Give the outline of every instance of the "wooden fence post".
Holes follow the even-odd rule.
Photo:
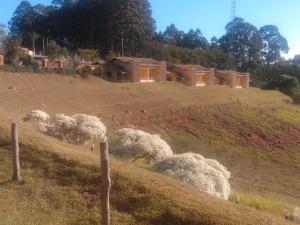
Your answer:
[[[101,171],[101,225],[110,225],[110,201],[109,203],[110,195],[111,184],[110,175],[109,163],[108,148],[108,142],[101,142],[100,145],[100,151]]]
[[[20,173],[20,169],[19,152],[18,134],[18,129],[16,123],[12,123],[11,126],[11,137],[13,148],[13,159],[12,157],[13,165],[13,173],[12,180],[18,182],[20,182],[22,179]]]

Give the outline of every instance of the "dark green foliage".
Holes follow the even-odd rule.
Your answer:
[[[222,50],[218,49],[191,49],[179,47],[171,46],[164,46],[163,44],[156,42],[149,42],[145,44],[144,52],[143,56],[148,57],[152,57],[159,60],[164,60],[172,64],[200,64],[204,66],[217,68],[224,69],[229,67],[228,60],[229,62],[228,56]]]
[[[163,33],[161,32],[156,33],[155,38],[155,40],[159,42],[167,45],[171,45],[173,46],[186,48],[193,49],[197,48],[201,49],[205,49],[209,48],[209,44],[207,40],[202,34],[201,30],[198,27],[195,31],[194,29],[190,29],[188,33],[186,33],[183,31],[178,30],[175,25],[176,24],[172,24],[168,26],[167,26],[166,30]]]
[[[87,66],[88,67],[84,67],[77,70],[77,74],[78,74],[83,78],[87,78],[92,72],[91,68]]]
[[[5,43],[5,40],[7,36],[5,29],[5,25],[1,23],[0,24],[0,46],[4,41]]]
[[[57,45],[55,41],[51,41],[50,43],[49,41],[47,48],[46,47],[46,52],[47,56],[51,57],[49,58],[54,58],[58,56],[63,54],[63,50],[58,44]]]
[[[142,46],[143,41],[151,40],[154,34],[155,28],[155,23],[152,17],[152,13],[150,4],[148,0],[103,0],[102,3],[102,27],[100,27],[102,34],[100,38],[103,44],[102,49],[103,53],[107,53],[111,50],[120,54],[122,53],[122,39],[124,44],[124,53],[127,55],[135,55],[141,52]]]
[[[246,71],[249,68],[257,66],[260,62],[260,57],[261,51],[263,46],[262,39],[259,32],[255,26],[249,23],[244,21],[244,19],[240,18],[235,18],[234,20],[227,24],[226,29],[226,34],[220,38],[219,42],[222,49],[227,53],[232,54],[235,58],[235,65],[238,69]]]
[[[279,90],[288,95],[292,96],[296,87],[300,84],[299,83],[298,79],[289,75],[284,74],[280,76],[278,82],[278,86]]]
[[[81,58],[88,61],[91,61],[99,58],[99,55],[97,50],[91,49],[80,49],[80,47],[77,51],[77,55]]]
[[[294,90],[293,99],[295,104],[300,104],[300,87],[299,86]]]
[[[268,64],[273,63],[281,59],[281,53],[288,53],[289,49],[288,43],[286,39],[281,35],[277,26],[271,25],[268,25],[261,27],[259,31],[261,35],[263,42],[263,48],[262,53],[263,61],[264,61]]]

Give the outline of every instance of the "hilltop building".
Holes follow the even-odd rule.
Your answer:
[[[117,57],[107,62],[104,68],[103,78],[109,81],[120,82],[140,82],[145,83],[150,82],[161,81],[166,80],[166,61],[159,61],[149,58],[139,58],[121,57]]]
[[[0,54],[0,66],[4,65],[4,55]]]
[[[215,72],[215,76],[218,80],[218,83],[221,85],[226,85],[232,88],[249,88],[250,78],[250,74],[248,73],[241,73],[236,71],[226,70],[216,70]]]
[[[208,68],[198,65],[173,65],[169,70],[169,74],[167,75],[167,79],[171,81],[177,81],[182,83],[188,86],[201,87],[214,85],[214,75],[215,69]]]
[[[202,87],[216,85],[226,85],[232,88],[248,88],[250,81],[250,73],[241,73],[236,71],[226,70],[217,70],[213,68],[208,68],[198,65],[175,65],[169,68],[169,72],[167,76],[167,80],[180,82],[188,86],[197,87]]]

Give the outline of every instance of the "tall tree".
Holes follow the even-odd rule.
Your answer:
[[[196,48],[205,49],[209,47],[209,44],[206,38],[204,37],[203,36],[201,31],[198,27],[196,30],[196,31],[192,29],[186,34],[184,35],[182,47],[190,48],[192,49]]]
[[[22,1],[14,13],[9,23],[10,34],[13,36],[19,36],[21,37],[23,41],[23,45],[27,47],[32,47],[33,51],[35,51],[35,42],[38,35],[37,34],[37,18],[43,14],[42,11],[44,10],[44,6],[39,4],[33,7],[31,5],[28,1]]]
[[[285,37],[283,37],[279,31],[278,27],[273,25],[268,25],[261,27],[259,31],[261,35],[263,42],[263,46],[262,55],[263,59],[268,65],[277,61],[281,59],[281,53],[288,53],[289,49],[288,43]]]
[[[213,48],[219,48],[219,42],[218,44],[219,41],[216,36],[213,36],[210,41],[210,47]]]
[[[102,33],[101,38],[104,44],[104,51],[108,52],[110,50],[121,53],[123,49],[127,55],[133,55],[137,54],[141,50],[143,41],[150,40],[154,36],[155,26],[155,22],[152,16],[151,6],[148,0],[102,0],[102,14],[103,22],[99,28]]]
[[[183,31],[178,30],[174,23],[170,25],[168,27],[167,25],[166,29],[163,34],[164,39],[164,43],[167,44],[175,46],[180,46],[182,45],[185,34]]]
[[[253,25],[249,23],[244,21],[244,19],[240,18],[234,18],[231,22],[227,24],[226,29],[226,34],[220,38],[219,42],[222,49],[227,53],[232,54],[235,58],[236,63],[236,67],[241,70],[247,70],[247,68],[255,66],[260,62],[260,53],[263,46],[262,40],[259,32],[257,28]]]
[[[2,45],[5,40],[7,36],[6,30],[5,29],[5,25],[1,23],[0,24],[0,47]]]

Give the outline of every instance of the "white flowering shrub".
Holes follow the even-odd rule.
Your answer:
[[[296,222],[300,223],[300,208],[296,207],[293,214],[294,220]]]
[[[173,153],[169,145],[158,135],[152,135],[143,131],[126,128],[117,130],[116,135],[117,136],[111,146],[111,150],[113,154],[117,155],[124,158],[135,158],[143,155],[149,158],[156,160],[160,160],[169,157],[173,155]]]
[[[49,120],[49,116],[46,112],[39,110],[32,110],[31,112],[27,113],[24,119],[26,121],[30,121],[41,122],[45,123]]]
[[[174,155],[163,160],[157,162],[154,166],[154,170],[161,173],[191,185],[195,186],[201,190],[211,195],[227,200],[229,196],[231,191],[229,181],[230,176],[230,172],[223,166],[215,160],[206,159],[202,156],[198,154],[190,153],[186,153],[179,155]]]
[[[48,114],[42,111],[34,110],[26,115],[25,120],[38,122],[37,126],[40,131],[48,135],[56,138],[61,140],[65,140],[70,143],[85,144],[88,140],[97,141],[102,141],[106,140],[106,128],[99,118],[90,115],[82,114],[77,114],[70,117],[63,114],[56,114],[50,121]]]
[[[80,140],[80,142],[85,142],[85,141],[93,139],[93,140],[102,141],[106,140],[106,128],[105,126],[98,117],[84,114],[77,114],[71,117],[71,119],[75,121],[76,121],[76,126],[72,129],[74,138],[76,138]],[[70,122],[72,121],[67,121]]]

